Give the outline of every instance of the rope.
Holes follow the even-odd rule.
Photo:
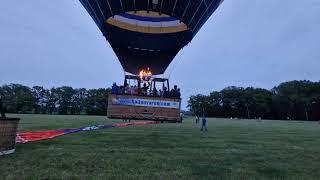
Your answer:
[[[179,57],[176,61],[175,59],[172,65],[172,69],[171,67],[168,78],[169,80],[173,71],[176,67],[177,65],[180,61]]]

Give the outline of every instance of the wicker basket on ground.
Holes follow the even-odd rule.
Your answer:
[[[15,152],[16,136],[18,124],[20,119],[18,118],[0,118],[0,156],[2,155],[14,153]]]

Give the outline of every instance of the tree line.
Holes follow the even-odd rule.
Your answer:
[[[106,115],[107,111],[107,101],[108,95],[111,91],[109,88],[89,89],[82,88],[76,89],[66,86],[55,88],[47,89],[41,86],[28,87],[20,84],[10,84],[8,85],[4,85],[0,87],[0,93],[6,112],[11,113],[24,113],[47,114],[56,114],[65,115],[69,114],[74,115],[80,114],[97,115]]]
[[[270,90],[260,88],[246,87],[248,88],[238,87],[228,87],[220,91],[214,91],[207,95],[200,94],[191,96],[188,102],[188,107],[192,112],[201,116],[203,112],[207,116],[229,118],[255,118],[270,119],[305,120],[320,120],[320,82],[314,82],[303,80],[305,81],[291,81],[282,83]]]
[[[320,120],[320,82],[302,81],[291,81],[282,83],[270,90],[260,88],[246,87],[248,88],[230,86],[220,91],[214,91],[207,95],[200,94],[191,96],[188,101],[188,107],[190,111],[201,116],[203,112],[207,116],[213,117],[236,118],[251,118],[274,119],[311,120]],[[0,85],[0,93],[5,110],[9,113],[24,113],[47,114],[59,114],[63,115],[70,114],[75,115],[79,114],[98,115],[107,115],[107,102],[108,96],[111,91],[109,88],[90,89],[80,88],[74,88],[65,86],[47,89],[41,86],[30,87],[19,84]]]

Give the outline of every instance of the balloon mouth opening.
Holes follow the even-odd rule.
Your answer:
[[[130,11],[123,13],[118,14],[111,17],[106,20],[106,23],[119,28],[135,32],[146,33],[158,34],[167,33],[174,33],[181,32],[187,30],[188,30],[188,26],[177,18],[161,13],[160,15],[159,12],[142,10],[140,11]]]

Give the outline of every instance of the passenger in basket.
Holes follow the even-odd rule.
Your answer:
[[[147,96],[151,96],[152,94],[152,92],[150,88],[147,92]]]
[[[141,94],[145,96],[147,93],[147,88],[148,90],[146,83],[144,83],[142,88],[141,89]]]
[[[174,99],[178,98],[178,92],[177,85],[174,85],[174,87],[170,92],[170,98],[176,98]]]
[[[119,90],[119,87],[115,84],[117,83],[113,83],[112,88],[111,92],[112,90],[112,94],[118,94]]]
[[[138,95],[138,87],[135,85],[133,89],[133,93],[131,94],[135,95]]]
[[[160,89],[158,92],[158,96],[161,97],[163,97],[163,91]]]
[[[127,94],[130,94],[130,96],[133,92],[133,88],[135,87],[131,86],[128,88],[128,90]]]
[[[124,89],[124,93],[126,94],[130,94],[130,90],[129,86],[125,86]]]
[[[124,87],[129,87],[129,84],[127,82],[127,78],[124,83]]]
[[[169,96],[169,93],[167,89],[167,87],[164,87],[163,93],[163,97],[166,98],[170,97]]]
[[[152,95],[154,96],[158,96],[158,92],[155,86],[153,89]]]
[[[119,89],[118,94],[124,94],[125,88],[124,90],[124,86],[120,86]]]
[[[176,96],[177,99],[181,99],[181,95],[180,88],[178,88],[177,91],[177,98]]]

